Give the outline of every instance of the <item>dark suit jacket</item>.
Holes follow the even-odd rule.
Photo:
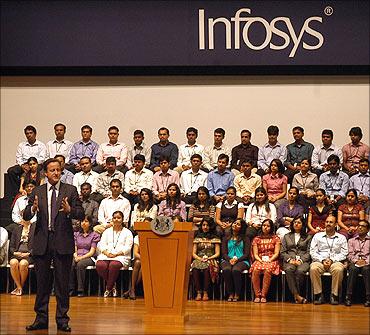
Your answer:
[[[11,239],[9,245],[9,259],[11,259],[16,251],[18,251],[20,244],[20,243],[23,227],[22,225],[18,225],[13,231],[11,237]],[[29,252],[32,253],[31,249],[32,241],[35,226],[34,222],[30,227],[29,235],[28,240],[28,244]]]
[[[310,252],[309,254],[311,240],[313,236],[308,234],[305,238],[300,237],[298,241],[297,245],[295,244],[294,233],[290,232],[284,236],[282,243],[281,252],[280,252],[284,263],[286,263],[288,259],[295,259],[298,254],[304,263],[310,262]]]
[[[66,196],[71,207],[71,211],[68,215],[62,211],[59,211],[55,219],[54,231],[55,250],[60,254],[74,254],[74,238],[72,224],[72,219],[83,220],[84,216],[84,212],[77,191],[76,187],[68,184],[60,183],[59,193],[57,200],[57,208],[61,208],[62,200]],[[47,184],[43,184],[43,185],[36,187],[33,191],[23,215],[25,220],[29,220],[33,217],[31,210],[34,200],[36,194],[38,197],[38,205],[39,209],[37,213],[37,220],[35,225],[35,229],[31,247],[32,251],[32,255],[36,255],[40,256],[45,254],[47,250],[48,236],[48,219],[49,221],[47,194]]]

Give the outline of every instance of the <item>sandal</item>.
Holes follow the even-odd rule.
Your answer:
[[[18,288],[16,288],[9,294],[14,295],[16,295],[18,291]]]
[[[134,300],[136,300],[136,296],[134,291],[130,291],[129,295],[129,299]]]
[[[257,296],[254,300],[254,303],[260,303],[261,301],[262,300],[258,297]]]
[[[21,287],[20,290],[19,288],[15,294],[17,296],[21,296],[23,294],[22,289]]]
[[[130,290],[129,292],[129,290],[123,293],[123,298],[128,299],[129,297]]]
[[[238,300],[240,299],[239,296],[234,296],[233,301],[234,302],[240,301]]]
[[[208,295],[209,294],[205,293],[204,292],[202,300],[204,301],[208,301],[209,299]]]
[[[106,290],[104,293],[104,298],[109,297],[109,296],[111,292],[112,291]]]
[[[261,297],[260,302],[262,303],[266,303],[267,301],[265,297]]]
[[[197,295],[195,299],[195,301],[201,301],[202,299],[201,293],[197,293]]]
[[[113,287],[112,291],[112,295],[113,297],[117,297],[118,295],[118,293],[115,287],[114,289]]]

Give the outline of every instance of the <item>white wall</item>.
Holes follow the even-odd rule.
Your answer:
[[[28,124],[33,124],[38,129],[38,139],[45,142],[53,138],[53,125],[60,121],[67,125],[67,138],[75,142],[80,137],[80,127],[84,124],[90,124],[93,128],[93,139],[99,143],[105,141],[107,129],[110,125],[117,125],[120,129],[120,140],[127,143],[131,141],[133,131],[138,128],[143,129],[146,135],[146,142],[150,144],[157,140],[156,133],[160,126],[167,126],[171,132],[170,140],[178,144],[184,143],[186,127],[195,126],[200,130],[199,143],[206,145],[211,144],[213,128],[222,127],[226,130],[226,143],[231,147],[238,144],[240,130],[246,128],[252,131],[252,142],[259,146],[266,142],[266,129],[271,123],[280,126],[280,141],[285,144],[292,142],[291,128],[297,124],[305,128],[305,139],[314,144],[320,143],[320,136],[322,128],[331,128],[334,132],[334,142],[341,146],[349,141],[348,130],[353,126],[361,126],[364,133],[363,141],[369,144],[369,77],[246,77],[215,77],[188,77],[1,77],[1,194],[3,195],[3,174],[7,168],[15,163],[15,153],[18,143],[24,140],[23,128]]]

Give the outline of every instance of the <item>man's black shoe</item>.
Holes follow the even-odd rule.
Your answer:
[[[370,307],[370,298],[367,298],[364,304],[365,307]]]
[[[338,296],[337,296],[333,294],[332,294],[330,298],[330,304],[333,305],[338,305],[339,303]]]
[[[39,330],[44,329],[48,329],[48,324],[46,324],[38,322],[34,322],[33,324],[26,326],[26,330],[29,331]]]
[[[320,305],[324,302],[322,300],[322,296],[321,294],[317,294],[316,296],[315,294],[314,300],[314,304],[316,305]]]
[[[352,305],[351,298],[347,296],[348,297],[346,297],[344,302],[345,306],[349,306],[348,307]]]
[[[57,329],[64,332],[71,332],[71,326],[70,328],[68,324],[64,324],[62,325],[57,325]]]

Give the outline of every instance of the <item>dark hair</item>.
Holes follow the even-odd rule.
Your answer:
[[[224,138],[225,136],[225,130],[222,128],[217,128],[214,130],[214,134],[221,134]]]
[[[111,187],[113,183],[119,183],[119,184],[122,189],[122,183],[120,179],[115,178],[111,180],[109,184]]]
[[[262,228],[262,225],[266,222],[268,222],[270,226],[269,235],[273,235],[274,233],[274,227],[275,229],[273,221],[270,219],[265,219],[262,221],[261,228]],[[263,233],[262,229],[261,229],[259,233],[259,236],[262,236],[263,234]]]
[[[108,157],[106,159],[106,164],[112,163],[116,164],[116,158],[112,156]]]
[[[332,139],[333,137],[333,131],[329,129],[324,129],[322,132],[322,136],[325,135],[329,135]]]
[[[91,164],[91,158],[87,156],[82,156],[84,157],[81,157],[79,161],[81,162],[83,159],[88,159]]]
[[[92,131],[92,127],[88,125],[85,125],[81,127],[81,131],[83,131],[84,129],[88,129],[91,133]]]
[[[144,132],[141,130],[135,130],[133,134],[135,136],[136,135],[140,135],[144,137]]]
[[[304,133],[304,129],[300,126],[296,126],[292,129],[293,133],[295,130],[299,130],[300,132]]]
[[[50,158],[46,160],[43,164],[43,168],[44,172],[47,172],[47,168],[49,164],[54,163],[58,163],[60,166],[60,162],[56,159],[54,158]]]
[[[37,158],[33,157],[29,157],[27,160],[27,164],[32,163],[30,162],[34,162],[38,164],[38,162]]]
[[[169,136],[170,132],[169,134],[169,129],[165,127],[162,127],[158,129],[158,135],[159,133],[159,132],[165,130]]]
[[[294,224],[298,219],[301,220],[302,224],[302,228],[300,234],[300,236],[305,237],[307,236],[307,224],[305,218],[301,215],[296,215],[291,222],[289,228],[290,226],[290,230],[293,234],[295,232],[294,229]]]
[[[24,133],[26,133],[26,131],[31,131],[35,133],[36,135],[37,133],[36,129],[35,127],[31,125],[27,125],[24,129]]]
[[[253,168],[254,164],[254,161],[248,158],[243,160],[242,160],[240,164],[241,167],[243,164],[250,164]]]
[[[37,186],[37,184],[35,180],[25,180],[22,185],[23,188],[25,188],[30,184],[35,185],[33,186]]]
[[[115,211],[112,213],[112,219],[114,215],[118,213],[121,215],[123,221],[124,217],[123,212],[119,210]]]
[[[362,130],[361,128],[356,126],[357,127],[352,127],[349,132],[349,135],[359,136],[361,140],[363,136]]]
[[[346,198],[348,194],[352,192],[354,195],[357,203],[358,199],[358,194],[357,190],[352,188],[353,189],[348,189],[346,193],[345,194]]]
[[[186,134],[187,134],[191,132],[193,132],[197,135],[195,136],[198,136],[198,130],[197,129],[193,127],[189,127],[188,129],[187,127]]]
[[[91,189],[90,190],[92,189],[92,185],[90,183],[86,182],[84,182],[84,184],[83,182],[80,186],[81,191],[83,187],[87,186]]]
[[[310,167],[311,167],[312,163],[311,159],[309,158],[303,158],[300,163],[304,162],[302,161],[307,161]]]
[[[277,126],[271,125],[267,128],[267,131],[268,135],[279,135],[279,128]]]
[[[179,222],[183,222],[184,221],[182,217],[180,215],[176,215],[172,217],[173,222],[175,220],[177,220]]]
[[[193,154],[190,159],[191,160],[193,160],[195,158],[201,159],[199,160],[202,161],[202,156],[199,154]]]
[[[295,189],[298,197],[299,194],[299,190],[298,187],[294,186],[292,186],[290,187],[288,192],[293,189]]]
[[[141,162],[145,163],[145,156],[141,154],[138,154],[134,156],[134,161],[136,160],[143,161]]]
[[[266,199],[265,200],[265,204],[264,202],[266,212],[269,213],[270,211],[268,196],[267,191],[262,187],[258,187],[255,191],[255,200],[252,206],[252,210],[255,206],[258,214],[259,210],[259,206],[256,206],[257,202],[257,198],[256,197],[257,193],[262,193],[264,194]]]
[[[317,192],[321,192],[326,198],[327,195],[325,190],[321,188],[318,188],[315,192],[315,196]],[[325,206],[326,206],[330,203],[328,203],[328,200],[327,197],[324,201]]]
[[[364,220],[359,220],[359,223],[362,222],[366,223],[367,227],[368,230],[370,228],[370,224],[368,220],[362,219]]]
[[[245,129],[243,129],[240,134],[240,135],[244,133],[247,133],[249,136],[250,138],[252,136],[251,132],[249,130]]]
[[[229,156],[223,153],[219,155],[217,160],[219,160],[217,161],[225,159],[227,164],[229,161]]]
[[[174,209],[175,209],[177,205],[181,203],[181,192],[179,187],[176,183],[172,183],[168,185],[166,191],[167,195],[166,196],[166,201],[167,207]],[[170,187],[175,187],[176,189],[176,194],[173,200],[172,202],[168,194],[168,191]]]
[[[108,128],[108,132],[112,130],[117,130],[115,131],[119,132],[119,128],[116,126],[111,126]]]
[[[142,188],[140,192],[140,194],[138,202],[138,209],[139,211],[150,210],[153,206],[154,203],[153,194],[152,190],[151,190],[147,188]],[[149,197],[148,204],[145,204],[143,200],[141,199],[141,195],[143,192],[147,193]]]
[[[235,187],[233,186],[229,186],[226,190],[226,194],[229,190],[233,190],[236,195],[236,191],[237,192]]]
[[[65,163],[65,156],[61,154],[58,154],[54,156],[55,159],[60,158],[62,158]]]
[[[241,225],[240,231],[238,233],[237,237],[236,244],[238,244],[244,239],[246,230],[247,229],[247,225],[245,220],[241,218],[238,218],[233,222],[240,221]],[[231,227],[231,233],[227,238],[229,241],[233,236],[232,232],[233,228],[233,224]]]
[[[208,188],[204,186],[200,186],[197,191],[196,193],[197,193],[195,198],[193,202],[194,206],[198,208],[199,208],[200,204],[200,202],[198,196],[200,191],[202,191],[206,194],[205,209],[209,209],[212,203],[209,192]]]
[[[163,162],[161,161],[165,161],[169,163],[170,163],[170,158],[169,157],[165,155],[161,155],[159,158],[159,163]]]
[[[340,164],[340,160],[338,156],[334,154],[331,154],[327,159],[328,164],[329,162],[334,160],[338,165]]]
[[[284,173],[285,169],[283,164],[280,159],[273,159],[270,163],[269,167],[271,171],[271,165],[274,163],[276,163],[278,169],[278,173],[280,176],[280,178],[283,173]]]
[[[365,163],[369,164],[369,160],[366,158],[362,158],[359,160],[359,164],[362,163],[367,162]]]
[[[87,220],[89,223],[89,227],[88,231],[89,233],[93,231],[93,219],[91,215],[86,215],[84,219],[80,222]],[[78,232],[83,233],[84,231],[82,227],[81,225]]]
[[[213,218],[209,217],[210,216],[206,216],[204,217],[203,217],[201,222],[200,223],[198,231],[195,233],[195,237],[201,238],[205,238],[210,239],[218,237],[218,236],[216,232],[216,226]],[[209,226],[209,231],[205,233],[204,231],[203,233],[202,226],[203,222],[207,222]]]
[[[54,125],[54,129],[55,131],[56,127],[61,126],[65,129],[63,130],[66,131],[66,126],[65,125],[61,123],[58,123]]]

